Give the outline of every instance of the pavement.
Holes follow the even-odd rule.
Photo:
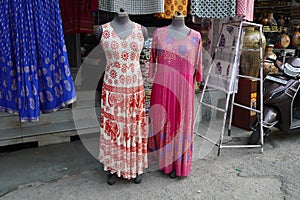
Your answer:
[[[196,135],[192,171],[189,177],[172,179],[156,170],[148,170],[143,176],[142,184],[136,184],[132,181],[120,179],[112,186],[106,183],[106,174],[97,159],[88,151],[83,142],[79,140],[71,142],[38,147],[0,154],[0,199],[11,200],[18,199],[27,200],[75,199],[97,200],[124,199],[132,200],[151,199],[225,199],[240,199],[287,200],[300,198],[300,137],[299,133],[284,134],[274,129],[270,136],[266,137],[263,154],[259,148],[230,148],[221,150],[221,154],[217,157],[217,147],[212,148],[209,154],[201,159],[198,155],[199,144],[205,141]]]

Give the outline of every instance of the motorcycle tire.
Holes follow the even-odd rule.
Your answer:
[[[253,131],[249,139],[249,144],[251,145],[255,145],[259,144],[260,140],[260,130],[258,127],[257,129]]]

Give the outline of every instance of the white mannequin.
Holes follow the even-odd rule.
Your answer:
[[[121,7],[120,12],[116,12],[115,15],[114,19],[110,22],[113,28],[115,33],[121,38],[124,39],[128,37],[131,33],[132,29],[132,22],[129,17],[128,13],[126,12],[125,12]],[[99,42],[101,40],[102,32],[102,28],[100,25],[97,31],[96,36]],[[147,29],[143,26],[142,27],[142,31],[144,36],[144,40],[147,40],[148,38],[148,33]]]
[[[169,34],[173,36],[174,38],[179,40],[189,35],[190,31],[190,27],[189,29],[185,24],[185,17],[179,12],[177,12],[177,13],[174,17],[171,24],[167,27],[168,29]]]

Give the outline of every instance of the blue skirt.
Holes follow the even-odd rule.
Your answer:
[[[69,65],[67,52],[65,44],[58,0],[2,0],[0,3],[0,83],[0,111],[14,113],[18,113],[19,117],[21,121],[35,121],[39,119],[40,113],[46,113],[55,111],[75,101],[76,96]]]

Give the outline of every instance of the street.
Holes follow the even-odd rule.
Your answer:
[[[1,172],[0,177],[0,193],[1,199],[32,199],[133,199],[248,199],[270,199],[274,200],[285,199],[299,199],[300,193],[300,145],[299,147],[300,137],[297,133],[289,134],[283,134],[275,130],[265,141],[263,154],[258,148],[237,148],[223,149],[220,156],[216,156],[217,148],[216,146],[205,159],[194,159],[191,175],[185,178],[178,178],[172,179],[158,171],[149,170],[145,173],[141,184],[136,184],[132,181],[121,179],[111,186],[106,183],[106,174],[97,159],[91,155],[80,141],[50,145],[7,153],[0,153]],[[195,147],[202,140],[195,135]],[[196,147],[193,154],[197,155]]]

